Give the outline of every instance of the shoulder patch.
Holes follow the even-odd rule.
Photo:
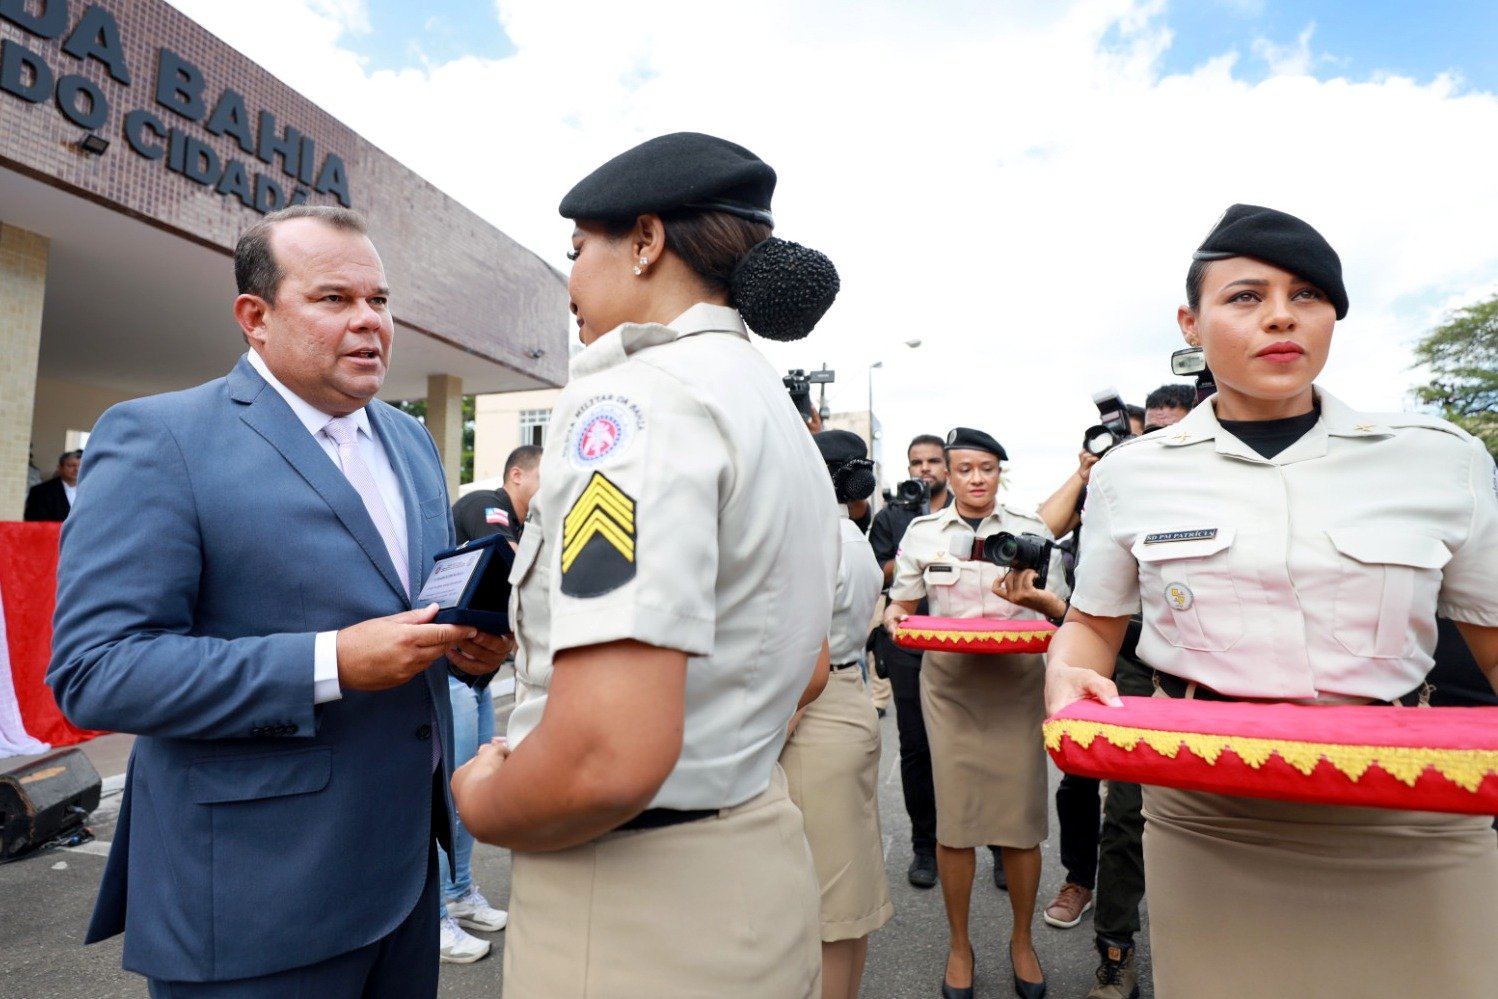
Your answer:
[[[575,597],[591,597],[603,595],[625,584],[636,575],[636,550],[635,501],[602,473],[594,472],[586,487],[566,515],[562,525],[560,590],[563,594]]]
[[[618,457],[628,449],[637,433],[644,425],[643,414],[639,407],[626,398],[613,395],[592,397],[576,411],[568,427],[566,441],[566,456],[572,466],[581,470],[594,468]]]

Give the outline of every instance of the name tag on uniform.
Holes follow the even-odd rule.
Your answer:
[[[1215,538],[1218,533],[1218,528],[1153,533],[1146,535],[1143,543],[1147,545],[1151,544],[1203,540]]]
[[[944,573],[949,573],[954,571],[954,566],[943,563],[934,563],[927,566],[927,572]]]

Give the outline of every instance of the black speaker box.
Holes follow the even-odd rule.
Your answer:
[[[88,814],[98,807],[101,794],[101,779],[86,755],[78,749],[66,749],[0,772],[0,860],[8,859],[37,847],[58,836],[82,825]]]

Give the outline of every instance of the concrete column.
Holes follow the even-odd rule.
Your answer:
[[[24,510],[28,457],[35,399],[49,240],[45,237],[0,222],[0,520],[21,520]],[[48,459],[42,455],[39,460],[45,465]]]
[[[449,496],[455,499],[459,488],[462,457],[462,378],[453,375],[433,374],[428,376],[427,410],[426,425],[436,444],[445,472]]]

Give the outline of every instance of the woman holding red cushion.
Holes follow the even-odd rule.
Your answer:
[[[1178,321],[1188,344],[1203,347],[1218,393],[1175,426],[1117,447],[1092,473],[1077,590],[1047,658],[1047,706],[1052,713],[1083,696],[1117,704],[1110,672],[1130,612],[1142,602],[1144,629],[1138,653],[1158,670],[1158,696],[1328,704],[1385,703],[1421,686],[1436,639],[1436,612],[1455,620],[1489,678],[1498,681],[1498,505],[1492,460],[1480,443],[1446,422],[1418,414],[1367,414],[1353,410],[1315,384],[1348,304],[1338,257],[1321,235],[1300,219],[1271,209],[1235,204],[1195,254]],[[1489,821],[1478,817],[1284,802],[1147,787],[1145,848],[1156,994],[1162,998],[1209,996],[1490,996],[1498,979],[1498,951],[1488,943],[1498,912],[1498,858]]]

